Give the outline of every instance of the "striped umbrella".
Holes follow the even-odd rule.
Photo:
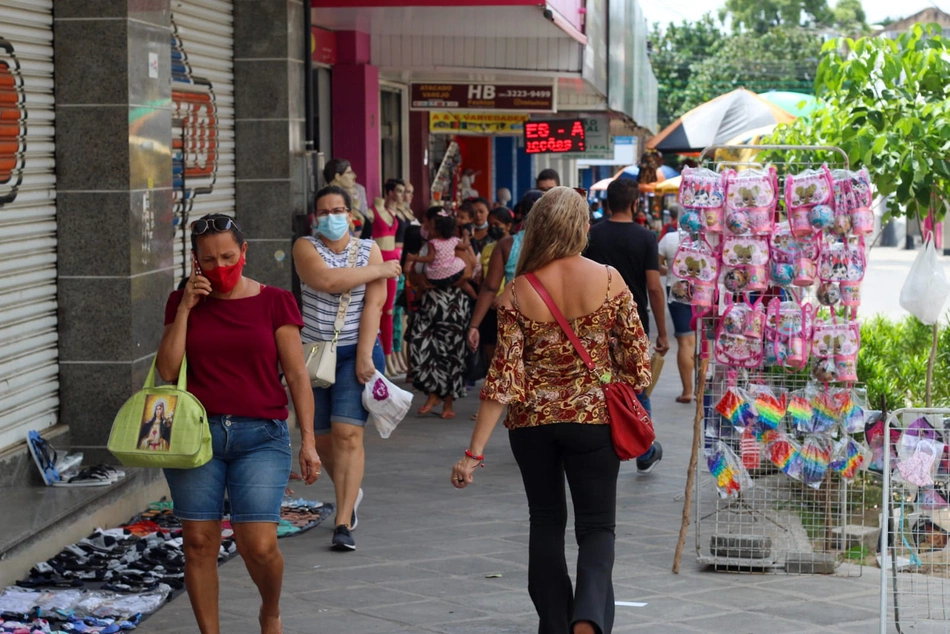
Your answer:
[[[664,152],[698,152],[711,145],[720,145],[744,132],[772,124],[792,122],[795,117],[780,107],[750,91],[740,88],[703,104],[684,114],[648,142],[646,147]]]

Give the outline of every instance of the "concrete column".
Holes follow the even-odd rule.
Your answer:
[[[305,121],[304,116],[304,3],[300,0],[234,0],[234,73],[236,145],[236,218],[249,239],[247,275],[261,282],[287,289],[291,289],[292,271],[292,216],[304,211],[303,177]]]
[[[333,66],[332,79],[333,158],[342,158],[348,160],[358,175],[357,179],[366,189],[368,203],[372,205],[374,197],[381,196],[379,105],[379,77],[378,68],[370,64],[370,34],[354,31],[337,32],[337,63]]]
[[[73,445],[105,446],[113,418],[126,398],[141,387],[162,334],[164,305],[174,283],[173,256],[171,135],[170,22],[169,0],[112,0],[97,2],[61,1],[54,8],[58,246],[61,422],[71,427]]]

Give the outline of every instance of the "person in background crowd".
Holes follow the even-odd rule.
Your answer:
[[[474,221],[471,241],[471,245],[474,250],[476,255],[480,254],[486,245],[492,241],[492,239],[489,234],[489,222],[490,204],[488,200],[484,198],[473,198],[471,202],[474,214]]]
[[[603,216],[600,207],[600,202],[596,200],[590,203],[590,218],[592,226],[603,220]]]
[[[665,313],[665,294],[659,271],[656,237],[652,232],[634,222],[633,217],[637,203],[639,191],[637,181],[625,177],[611,182],[607,190],[610,207],[613,212],[611,219],[592,228],[586,256],[594,261],[617,268],[633,295],[644,331],[649,332],[648,306],[652,308],[657,328],[656,351],[663,356],[669,349]],[[656,441],[649,451],[637,459],[638,472],[649,473],[662,458],[662,445]],[[649,397],[641,392],[637,396],[648,412],[652,411]]]
[[[475,216],[474,205],[471,200],[464,200],[458,207],[456,211],[456,220],[460,239],[468,237],[470,240],[474,232],[474,222]]]
[[[693,379],[695,347],[695,333],[692,327],[692,307],[687,304],[671,301],[669,294],[672,281],[669,271],[669,267],[673,261],[681,240],[681,234],[677,229],[665,234],[658,244],[658,262],[661,275],[663,275],[668,297],[668,306],[674,327],[674,336],[677,341],[677,363],[682,385],[682,393],[675,400],[680,403],[690,403],[693,399]],[[679,205],[674,203],[670,209],[671,218],[676,219],[683,208]]]
[[[279,602],[285,565],[276,540],[282,500],[291,471],[291,442],[287,424],[288,400],[277,369],[281,365],[293,400],[302,440],[299,458],[302,480],[311,485],[322,472],[312,425],[314,403],[302,350],[300,329],[304,324],[292,293],[243,277],[248,245],[235,220],[221,214],[209,214],[191,225],[194,267],[185,287],[170,294],[165,311],[165,328],[157,354],[156,368],[164,381],[176,381],[187,353],[188,390],[206,407],[214,455],[208,463],[194,469],[164,469],[174,505],[174,514],[182,521],[185,562],[185,584],[201,634],[220,633],[218,598],[218,565],[225,495],[227,490],[235,539],[240,553],[262,599],[259,617],[262,634],[278,634],[281,630]]]
[[[602,215],[603,219],[609,219],[612,214],[610,207],[608,198],[604,198],[600,201],[601,205]]]
[[[581,255],[587,241],[589,210],[586,200],[571,188],[555,187],[541,198],[529,216],[516,277],[500,299],[498,348],[481,394],[481,404],[468,449],[452,470],[451,484],[460,490],[471,484],[493,430],[505,410],[510,445],[522,475],[530,515],[528,590],[539,617],[538,633],[547,634],[611,634],[616,606],[611,578],[615,555],[616,498],[619,461],[614,449],[599,374],[606,371],[639,390],[651,383],[648,343],[632,295],[615,269],[592,262]],[[523,275],[533,272],[574,327],[598,368],[594,373],[587,368],[539,295]],[[564,485],[565,475],[571,491],[578,548],[576,590],[572,586],[565,555],[565,529],[568,517]]]
[[[304,328],[302,334],[305,342],[337,342],[336,382],[328,388],[312,388],[315,404],[314,425],[317,447],[323,458],[336,492],[336,521],[331,543],[332,550],[347,552],[355,550],[356,545],[351,533],[358,525],[357,510],[363,495],[361,487],[365,467],[364,428],[369,415],[362,403],[363,385],[385,369],[385,360],[378,336],[382,311],[387,299],[386,281],[396,279],[401,273],[399,260],[385,260],[378,244],[371,240],[358,240],[347,232],[350,221],[350,200],[345,190],[329,185],[316,193],[317,237],[299,238],[293,248],[294,265],[302,282]],[[342,329],[338,330],[337,317],[343,297],[348,291],[351,295],[343,317]],[[355,250],[355,265],[350,264]]]
[[[504,207],[495,207],[489,217],[490,228],[489,234],[493,240],[483,250],[480,257],[481,266],[480,273],[485,274],[489,270],[491,257],[498,245],[511,234],[514,218],[512,211]],[[495,309],[491,307],[484,316],[478,328],[480,338],[479,345],[481,352],[486,363],[490,363],[494,356],[497,339],[497,315]],[[505,286],[503,279],[501,286],[495,295],[499,297]],[[485,280],[479,279],[480,284]]]
[[[363,240],[372,238],[378,245],[384,261],[399,261],[401,257],[401,249],[397,248],[397,243],[404,241],[404,235],[406,223],[400,219],[400,207],[404,205],[405,185],[403,180],[390,178],[384,185],[385,199],[377,199],[369,215],[372,219],[371,223],[365,226],[362,235]],[[386,375],[392,377],[399,373],[393,363],[394,312],[393,312],[398,284],[397,278],[389,278],[386,282],[387,296],[380,324],[380,338],[386,361]]]
[[[478,299],[470,320],[467,338],[469,349],[473,351],[480,347],[482,324],[492,309],[501,289],[515,277],[515,270],[520,256],[525,234],[520,224],[513,227],[514,234],[502,238],[495,246],[489,258],[488,270],[484,275]],[[534,205],[543,195],[539,190],[529,190],[517,205],[514,214],[522,219],[520,223],[524,222]]]
[[[675,233],[678,229],[678,218],[680,213],[683,208],[677,203],[672,203],[668,209],[669,217],[670,221],[662,227],[660,234],[660,238],[662,241],[662,238],[671,232]]]
[[[555,187],[560,186],[561,182],[558,172],[553,169],[548,168],[541,171],[536,178],[536,188],[542,192],[545,192]]]
[[[405,300],[403,296],[405,292],[405,275],[403,274],[397,279],[396,302],[393,309],[393,361],[394,371],[398,374],[405,374],[408,370],[408,362],[404,347],[405,337]],[[396,235],[396,250],[403,254],[406,236],[412,226],[419,224],[411,208],[414,192],[414,186],[406,181],[403,199],[401,204],[397,206],[397,217],[400,225]]]
[[[441,402],[443,406],[441,417],[445,419],[455,418],[454,401],[464,395],[465,326],[469,313],[469,301],[463,290],[457,286],[437,288],[426,279],[423,265],[417,264],[411,268],[408,274],[411,285],[421,293],[418,310],[414,314],[412,327],[410,352],[413,386],[428,397],[426,402],[418,411],[419,415],[427,415]],[[445,212],[442,207],[434,206],[427,211],[423,231],[424,236],[434,236],[433,220]],[[470,276],[474,267],[473,263],[466,273]]]
[[[509,188],[505,187],[497,189],[496,196],[496,200],[495,207],[508,207],[512,199],[512,194]]]
[[[360,235],[366,226],[372,224],[372,218],[367,219],[368,205],[365,190],[362,186],[356,182],[357,175],[351,166],[350,162],[344,159],[331,159],[324,167],[323,175],[327,184],[340,187],[348,193],[352,202],[351,214],[353,219],[350,228],[352,235]]]

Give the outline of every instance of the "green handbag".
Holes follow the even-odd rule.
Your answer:
[[[206,410],[196,397],[186,391],[187,360],[183,358],[177,385],[155,387],[156,360],[152,365],[143,387],[123,405],[114,421],[107,448],[124,466],[184,469],[199,467],[212,458],[212,440]]]

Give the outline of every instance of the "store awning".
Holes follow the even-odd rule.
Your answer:
[[[398,0],[312,0],[312,22],[316,26],[335,31],[353,30],[367,33],[372,37],[371,62],[385,74],[388,69],[435,71],[462,68],[474,70],[569,72],[580,73],[583,67],[583,53],[587,40],[582,30],[581,14],[564,15],[565,8],[574,2],[541,2],[534,0],[414,0],[411,7]]]

